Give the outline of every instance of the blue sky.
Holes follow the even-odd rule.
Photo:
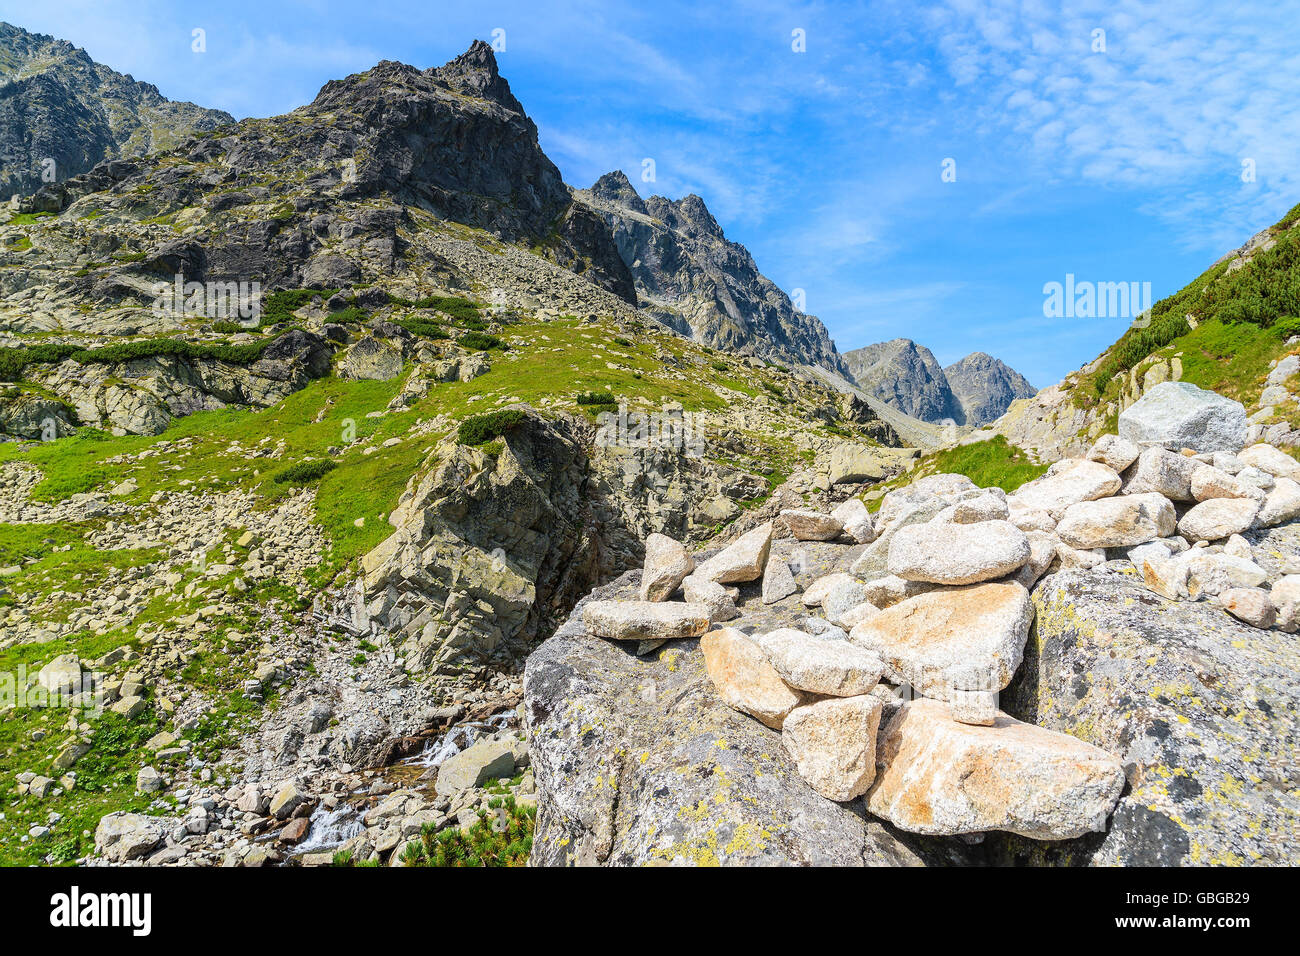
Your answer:
[[[0,2],[0,19],[72,41],[112,68],[154,83],[169,97],[225,109],[239,117],[281,113],[310,101],[323,83],[388,58],[431,67],[503,29],[502,71],[540,129],[541,144],[571,183],[585,187],[610,168],[623,168],[643,194],[702,195],[730,237],[747,245],[764,272],[785,289],[804,288],[808,309],[822,318],[842,351],[902,335],[928,345],[945,365],[976,349],[1002,357],[1042,387],[1092,358],[1124,330],[1128,319],[1044,319],[1043,285],[1072,273],[1081,281],[1150,281],[1156,299],[1170,293],[1300,201],[1300,3],[767,3],[573,3],[297,2]],[[192,29],[206,31],[207,53],[191,52]],[[655,160],[656,183],[639,181],[644,158]],[[945,159],[955,160],[956,180],[941,179]],[[803,30],[805,52],[791,49],[794,30]],[[1254,161],[1254,182],[1243,182],[1243,160]]]

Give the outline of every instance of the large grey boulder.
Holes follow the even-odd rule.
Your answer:
[[[745,865],[915,865],[922,859],[883,825],[866,817],[859,805],[834,803],[817,794],[800,776],[778,733],[728,706],[714,690],[695,639],[668,646],[646,658],[584,632],[580,605],[566,624],[529,656],[524,679],[524,708],[538,793],[538,814],[530,865],[642,865],[655,863]],[[599,598],[622,597],[632,592],[631,574],[596,592]]]
[[[1240,403],[1185,382],[1164,382],[1151,388],[1135,403],[1119,415],[1118,436],[1142,447],[1161,446],[1174,451],[1190,448],[1198,452],[1221,452],[1238,453],[1246,440],[1247,418],[1245,410]]]
[[[119,811],[102,817],[95,831],[95,851],[110,862],[121,863],[140,858],[155,848],[162,842],[171,822],[168,818],[146,816],[141,814]]]
[[[1253,629],[1207,603],[1172,602],[1149,592],[1128,574],[1068,571],[1047,576],[1034,592],[1038,620],[1018,676],[1000,697],[1003,710],[1017,718],[1072,735],[1120,757],[1129,780],[1107,833],[1055,845],[1030,845],[1012,838],[997,838],[988,846],[993,857],[1018,862],[1116,865],[1295,864],[1300,857],[1295,836],[1300,800],[1295,784],[1295,755],[1300,747],[1300,644],[1293,635]],[[1260,534],[1257,548],[1283,555],[1297,555],[1300,536],[1293,527]]]
[[[895,535],[889,547],[888,566],[889,574],[908,580],[950,585],[972,584],[1005,576],[1022,566],[1030,558],[1030,547],[1026,535],[1007,520],[991,520],[970,524],[942,523],[938,521],[908,526]]]
[[[439,767],[435,786],[438,796],[449,797],[468,789],[479,787],[495,779],[512,776],[515,768],[515,753],[509,740],[487,739],[480,741],[447,759]]]

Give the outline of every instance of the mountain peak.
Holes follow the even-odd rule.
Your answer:
[[[628,178],[622,170],[615,170],[601,176],[592,186],[590,191],[594,197],[602,201],[625,207],[641,213],[645,212],[645,204]]]
[[[488,43],[476,38],[465,52],[447,63],[430,71],[437,80],[454,90],[465,94],[492,100],[515,112],[524,113],[524,107],[512,94],[508,83],[500,74],[494,51]]]

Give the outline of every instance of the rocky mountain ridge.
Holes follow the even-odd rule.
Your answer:
[[[46,182],[64,180],[84,172],[106,160],[139,156],[172,146],[199,132],[209,131],[235,122],[228,113],[165,99],[154,85],[138,81],[93,61],[84,50],[49,36],[31,33],[6,23],[0,25],[0,199],[34,191]]]
[[[787,363],[818,365],[843,376],[848,370],[820,320],[797,310],[788,296],[760,272],[747,248],[726,238],[722,229],[699,196],[692,194],[675,201],[655,194],[643,200],[621,170],[605,174],[588,190],[575,190],[575,196],[601,214],[611,229],[622,257],[632,272],[643,307],[671,327],[707,345]]]
[[[958,425],[981,426],[999,417],[1015,400],[1032,396],[1036,391],[1024,377],[1001,361],[981,352],[973,353],[945,368],[941,367],[929,349],[904,337],[846,352],[844,357],[853,380],[866,391],[908,415],[930,423],[950,421]]]

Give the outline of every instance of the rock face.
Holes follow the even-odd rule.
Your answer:
[[[204,109],[191,103],[168,101],[153,85],[136,81],[93,61],[85,51],[65,42],[0,22],[0,65],[7,78],[0,96],[0,199],[35,191],[43,184],[42,173],[48,170],[60,181],[84,172],[104,160],[136,156],[172,146],[196,134],[235,122],[224,111]]]
[[[648,863],[755,865],[914,865],[922,859],[899,838],[849,805],[836,804],[815,793],[801,778],[778,733],[726,705],[715,693],[694,639],[665,647],[649,658],[638,658],[621,647],[586,634],[580,623],[581,609],[530,657],[525,675],[525,711],[540,802],[530,865],[640,865]],[[636,591],[630,576],[595,592],[595,600],[632,596]]]
[[[1125,782],[1120,762],[1103,750],[1068,736],[999,715],[990,727],[952,721],[947,704],[921,699],[901,704],[881,732],[878,747],[879,776],[866,801],[870,811],[909,831],[930,834],[959,834],[1001,830],[1041,840],[1066,840],[1103,829]]]
[[[701,198],[693,194],[676,201],[655,195],[643,201],[622,171],[604,174],[589,190],[577,191],[577,199],[604,219],[632,276],[642,305],[669,326],[711,346],[789,363],[818,365],[843,376],[849,371],[821,321],[796,309],[787,295],[761,273],[745,246],[729,241]]]
[[[1300,648],[1293,635],[1252,629],[1206,603],[1170,602],[1146,590],[1133,578],[1116,573],[1068,571],[1047,576],[1035,592],[1036,622],[1020,676],[1002,695],[1003,710],[1017,718],[1070,734],[1119,756],[1129,781],[1107,833],[1058,846],[1028,845],[1011,839],[994,844],[1000,856],[1024,862],[1090,862],[1103,865],[1177,865],[1293,863],[1295,825],[1300,806],[1294,783],[1294,758],[1300,738]],[[1298,544],[1294,527],[1260,533],[1259,547],[1295,555]]]
[[[548,609],[576,598],[613,569],[601,564],[602,550],[594,545],[598,535],[617,546],[617,514],[605,513],[605,524],[588,494],[587,457],[574,426],[564,420],[547,421],[531,415],[503,437],[504,449],[494,460],[475,448],[448,442],[435,452],[436,465],[412,478],[408,493],[389,519],[397,530],[363,560],[362,599],[353,628],[385,628],[403,642],[409,662],[432,669],[467,661],[484,661],[514,645],[518,647],[547,623]],[[629,563],[637,545],[628,540],[622,560]]]
[[[944,373],[957,400],[964,412],[967,424],[978,426],[992,422],[1004,414],[1014,401],[1033,397],[1037,391],[1025,377],[1001,361],[982,352],[975,352],[955,363],[944,368]]]
[[[1198,452],[1239,452],[1245,442],[1247,423],[1245,409],[1241,404],[1186,382],[1165,382],[1148,389],[1141,399],[1119,415],[1119,437],[1143,447],[1161,446],[1171,450],[1190,448]]]

